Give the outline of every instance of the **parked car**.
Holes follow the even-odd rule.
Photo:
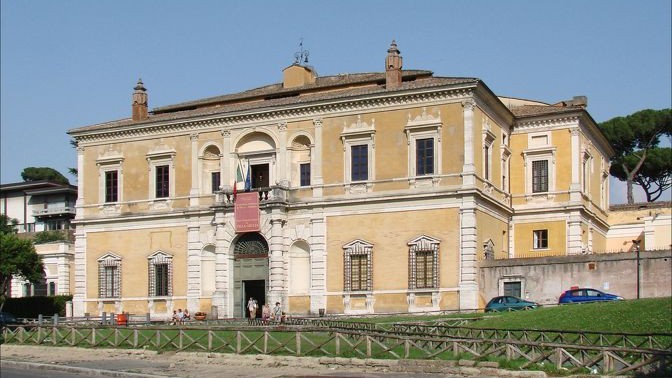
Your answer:
[[[17,318],[12,314],[7,312],[0,312],[0,326],[2,326],[14,324],[19,324],[19,322]]]
[[[603,292],[595,289],[587,288],[580,288],[576,289],[571,289],[566,291],[562,293],[559,299],[559,304],[576,303],[582,303],[600,301],[606,301],[623,300],[624,298],[620,296]]]
[[[532,309],[540,306],[539,304],[534,302],[528,301],[517,297],[511,296],[499,296],[491,299],[488,303],[485,308],[485,312],[497,312],[504,311],[525,310]]]

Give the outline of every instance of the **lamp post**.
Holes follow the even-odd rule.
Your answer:
[[[636,298],[640,300],[640,246],[641,240],[632,240],[634,249],[636,253]]]

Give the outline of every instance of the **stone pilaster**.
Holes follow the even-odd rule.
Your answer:
[[[280,301],[285,307],[286,305],[284,300],[285,294],[284,285],[285,281],[285,277],[283,253],[284,246],[283,239],[283,227],[285,220],[276,218],[270,220],[271,224],[271,233],[269,249],[269,295],[271,302]]]
[[[289,163],[287,147],[287,123],[283,121],[277,124],[279,135],[279,143],[277,157],[277,162],[278,170],[277,175],[276,182],[284,186],[288,187],[290,182],[289,178],[289,174],[290,170],[288,165]],[[271,186],[275,183],[270,183]]]
[[[86,237],[85,226],[79,225],[75,232],[75,252],[74,263],[75,271],[74,277],[73,312],[75,317],[82,317],[86,311],[85,305],[86,293]]]
[[[470,310],[478,308],[478,296],[477,267],[476,265],[478,248],[477,235],[476,206],[475,199],[466,197],[463,201],[460,211],[460,264],[459,297],[461,310]]]
[[[474,126],[473,121],[475,102],[474,100],[470,98],[462,102],[463,107],[464,129],[464,148],[463,179],[463,186],[475,186],[475,174],[476,176],[474,158]]]
[[[71,253],[71,248],[75,249],[71,244],[66,242],[61,244],[59,248],[61,249],[61,256],[58,260],[57,270],[58,270],[58,281],[57,293],[58,295],[71,294],[70,289],[70,277],[71,269],[74,265],[73,260],[73,256],[69,254]]]
[[[85,148],[77,146],[77,174],[78,194],[75,206],[76,208],[76,219],[82,219],[84,215],[84,210],[85,198],[84,194],[85,182],[84,156]]]
[[[567,237],[568,243],[568,255],[581,254],[582,252],[582,239],[581,220],[581,216],[579,211],[573,211],[570,215],[568,223],[568,233]]]
[[[233,317],[233,313],[231,283],[232,257],[229,252],[229,246],[230,240],[228,240],[225,228],[226,224],[225,216],[223,212],[215,212],[215,223],[216,227],[215,236],[215,252],[216,254],[215,267],[216,276],[215,281],[215,291],[212,298],[212,305],[217,307],[217,313],[220,318],[224,317]]]
[[[311,300],[310,311],[315,314],[319,313],[319,309],[326,309],[326,227],[323,216],[311,218],[310,228],[311,227],[310,249],[311,275],[311,283],[310,292]]]
[[[223,180],[223,184],[225,187],[233,184],[233,181],[235,181],[235,165],[231,169],[231,134],[230,130],[221,130],[222,138],[222,147],[220,163],[220,175]],[[226,176],[227,173],[230,176]]]
[[[582,166],[581,162],[580,145],[580,137],[579,128],[578,127],[571,129],[571,172],[570,195],[570,202],[581,202],[581,182],[580,175]]]
[[[189,199],[189,203],[190,207],[194,207],[199,205],[200,186],[199,181],[199,169],[198,146],[198,135],[194,133],[190,135],[191,145],[191,186]]]
[[[313,192],[313,197],[322,197],[323,193],[322,185],[323,185],[322,167],[323,131],[323,124],[321,119],[314,119],[313,122],[314,126],[315,138],[314,145],[311,149],[311,184]]]
[[[189,219],[189,223],[187,229],[188,248],[187,255],[187,308],[194,310],[199,308],[199,300],[201,293],[201,253],[200,230],[197,219]]]

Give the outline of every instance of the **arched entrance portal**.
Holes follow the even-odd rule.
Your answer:
[[[268,285],[268,244],[264,238],[258,233],[247,233],[238,237],[234,244],[234,270],[233,274],[234,282],[234,315],[245,317],[249,316],[245,310],[245,305],[250,297],[254,297],[259,304],[257,317],[261,316],[261,308],[266,302],[266,296]]]

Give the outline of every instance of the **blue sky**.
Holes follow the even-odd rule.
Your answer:
[[[239,91],[281,81],[281,70],[291,64],[301,38],[310,54],[310,63],[322,75],[383,70],[386,51],[392,39],[397,41],[407,69],[428,69],[440,76],[480,77],[496,94],[534,99],[552,103],[578,95],[588,96],[590,114],[598,122],[646,108],[660,109],[672,106],[671,2],[667,0],[537,1],[374,1],[352,0],[326,1],[221,1],[127,0],[107,1],[1,0],[0,156],[2,184],[21,181],[20,172],[27,166],[50,166],[66,174],[68,167],[76,167],[76,152],[70,145],[66,130],[130,116],[132,87],[141,76],[149,93],[150,108]],[[612,203],[624,203],[624,185],[612,185]]]

